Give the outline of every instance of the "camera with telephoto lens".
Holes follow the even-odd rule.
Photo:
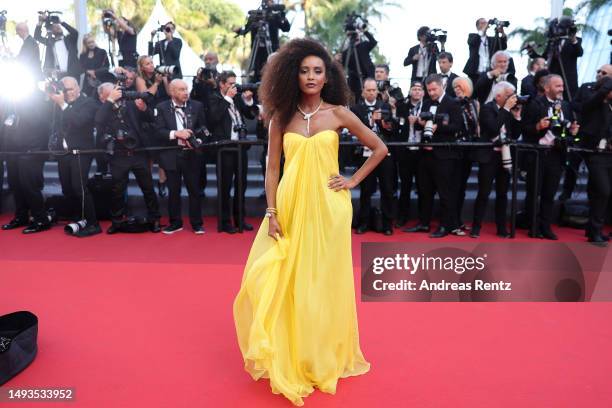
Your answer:
[[[256,26],[260,27],[267,23],[276,16],[281,16],[285,13],[286,9],[285,4],[268,4],[267,1],[263,0],[260,7],[254,10],[249,10],[247,13],[247,18],[250,25]]]
[[[155,72],[164,76],[173,76],[177,74],[178,72],[178,67],[174,65],[160,65],[155,68]]]
[[[59,15],[63,13],[60,11],[53,11],[46,10],[42,11],[38,11],[39,16],[44,16],[43,22],[46,29],[50,30],[54,24],[60,24],[60,19]]]
[[[419,117],[420,119],[426,122],[423,129],[422,138],[422,143],[431,143],[433,138],[433,125],[436,124],[444,123],[449,121],[449,114],[437,114],[430,111],[420,112]]]
[[[122,98],[120,99],[127,100],[134,100],[141,99],[144,101],[150,100],[149,99],[154,96],[151,93],[147,92],[130,91],[122,89]]]
[[[368,20],[359,14],[355,12],[350,12],[346,17],[344,23],[344,31],[347,33],[355,33],[359,31],[366,31],[368,24]]]
[[[498,27],[507,27],[510,25],[510,21],[500,20],[496,18],[495,18],[493,19],[489,19],[488,22],[489,25],[494,25]]]
[[[67,234],[72,235],[77,235],[80,231],[85,229],[88,225],[86,220],[79,220],[79,221],[72,223],[67,224],[64,228],[64,232]]]
[[[550,21],[548,26],[547,37],[550,39],[556,39],[567,38],[576,34],[577,32],[577,27],[574,20],[568,16],[564,16],[559,19],[555,18]]]
[[[201,126],[193,131],[193,133],[187,140],[190,145],[194,148],[199,148],[206,142],[210,139],[211,134],[205,126]]]

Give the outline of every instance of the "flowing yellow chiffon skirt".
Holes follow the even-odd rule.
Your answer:
[[[360,351],[351,250],[351,228],[352,208],[349,190],[335,192],[327,187],[328,177],[338,173],[338,136],[335,131],[327,130],[308,138],[296,133],[286,133],[283,138],[283,148],[285,155],[284,173],[277,190],[278,219],[284,236],[278,241],[268,236],[268,218],[264,219],[259,229],[247,260],[240,290],[234,302],[233,310],[239,346],[243,356],[246,370],[254,379],[269,378],[272,393],[281,393],[295,405],[303,405],[302,398],[313,392],[314,387],[331,394],[335,393],[338,378],[366,373],[371,367]]]

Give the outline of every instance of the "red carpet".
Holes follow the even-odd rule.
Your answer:
[[[195,236],[187,229],[172,236],[147,234],[111,236],[103,235],[81,240],[63,235],[61,228],[33,236],[24,236],[18,231],[0,232],[0,315],[27,308],[39,316],[39,355],[29,368],[4,385],[8,388],[49,387],[73,387],[76,391],[75,403],[21,403],[13,406],[120,407],[290,407],[290,402],[271,393],[267,381],[253,382],[243,369],[235,337],[231,308],[254,233],[219,235],[214,230],[216,220],[206,219],[207,235]],[[309,407],[611,407],[610,368],[612,364],[612,304],[505,303],[358,303],[362,349],[373,370],[364,376],[340,380],[336,396],[316,392],[304,401]],[[363,241],[404,241],[425,239],[423,235],[398,233],[391,237],[371,233],[354,237],[354,265],[359,265],[359,244]],[[581,231],[555,229],[563,240],[582,241]],[[481,240],[494,240],[494,226],[486,225]],[[528,239],[522,230],[518,239]]]

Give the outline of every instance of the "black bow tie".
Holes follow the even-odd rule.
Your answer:
[[[187,107],[185,106],[174,106],[174,109],[177,110],[183,110]]]
[[[446,74],[442,74],[441,76],[445,78],[448,78],[450,76]]]

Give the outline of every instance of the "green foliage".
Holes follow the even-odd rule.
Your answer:
[[[249,56],[245,54],[245,40],[241,38],[236,38],[232,30],[244,24],[244,13],[235,3],[225,0],[164,0],[162,3],[177,26],[178,32],[194,51],[199,54],[209,50],[217,51],[221,63],[240,64]],[[144,26],[155,4],[155,0],[87,0],[89,24],[96,30],[101,30],[100,22],[101,16],[100,9],[111,8],[118,14],[130,19],[138,31]]]

